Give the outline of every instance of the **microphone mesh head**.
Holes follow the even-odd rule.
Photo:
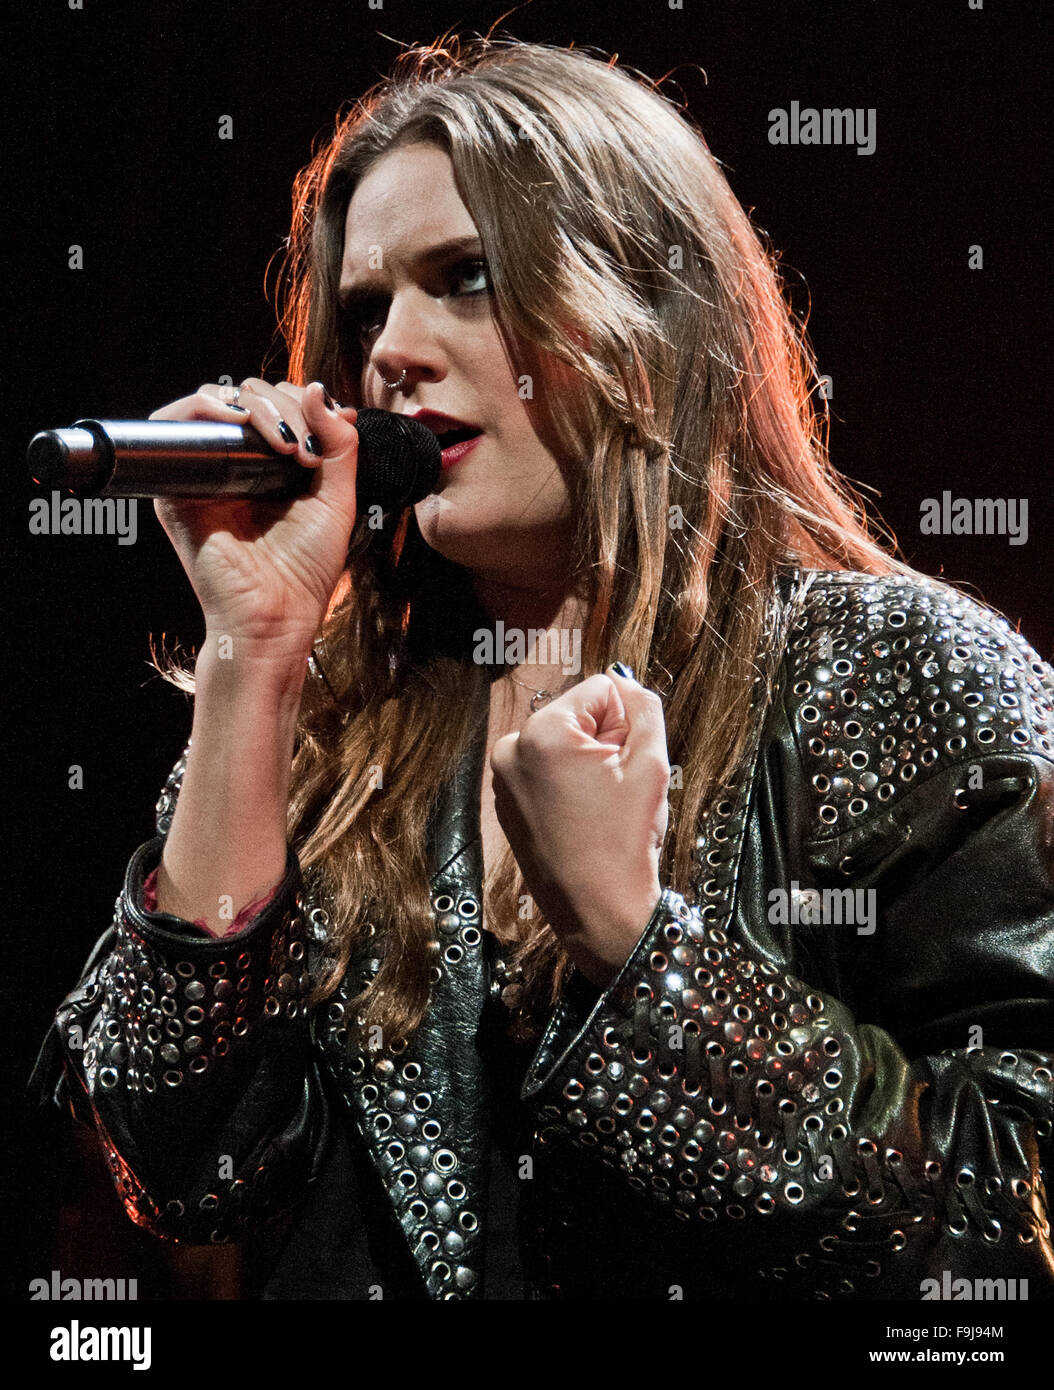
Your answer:
[[[355,422],[360,438],[358,493],[362,499],[387,511],[414,504],[433,490],[442,468],[441,450],[434,432],[416,420],[381,410],[366,408],[359,411]]]

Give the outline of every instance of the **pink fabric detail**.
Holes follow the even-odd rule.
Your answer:
[[[265,896],[243,908],[236,916],[229,931],[221,935],[212,930],[203,919],[194,919],[194,924],[203,929],[215,939],[222,939],[243,932],[272,900],[278,892],[279,883]],[[146,877],[143,886],[143,906],[146,911],[157,911],[157,868]]]

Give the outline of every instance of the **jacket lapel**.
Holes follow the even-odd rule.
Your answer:
[[[478,811],[487,725],[482,720],[455,777],[438,803],[430,833],[431,886],[437,946],[431,999],[425,1020],[404,1050],[352,1053],[341,1069],[357,1124],[427,1288],[434,1299],[479,1297],[482,1289],[488,1146],[485,1079],[476,1040],[488,982],[481,931],[482,850]]]

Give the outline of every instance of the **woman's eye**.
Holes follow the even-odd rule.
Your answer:
[[[452,279],[457,294],[473,294],[487,291],[491,288],[486,260],[476,259],[462,263],[456,267]]]
[[[367,343],[378,335],[384,327],[385,313],[380,307],[365,307],[347,314],[345,321],[345,327],[352,337],[363,343]]]
[[[343,330],[350,338],[368,351],[374,339],[383,331],[389,308],[387,301],[364,299],[345,310],[343,318]],[[487,261],[481,258],[475,258],[460,263],[452,268],[446,283],[447,292],[457,297],[466,297],[487,292],[491,290]]]

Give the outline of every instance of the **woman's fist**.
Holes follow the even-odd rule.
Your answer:
[[[590,677],[530,717],[523,731],[498,739],[491,756],[496,813],[531,893],[578,969],[596,985],[607,986],[636,945],[661,895],[657,866],[668,823],[669,766],[660,698],[610,669],[604,674]]]
[[[254,653],[309,650],[342,572],[355,519],[358,446],[355,409],[337,407],[320,382],[301,387],[285,382],[275,387],[255,377],[242,382],[239,407],[231,403],[231,389],[209,384],[153,413],[151,419],[204,419],[251,424],[276,452],[292,456],[315,472],[309,491],[291,500],[217,499],[197,500],[157,499],[154,510],[178,554],[202,607],[208,632],[226,634]]]

